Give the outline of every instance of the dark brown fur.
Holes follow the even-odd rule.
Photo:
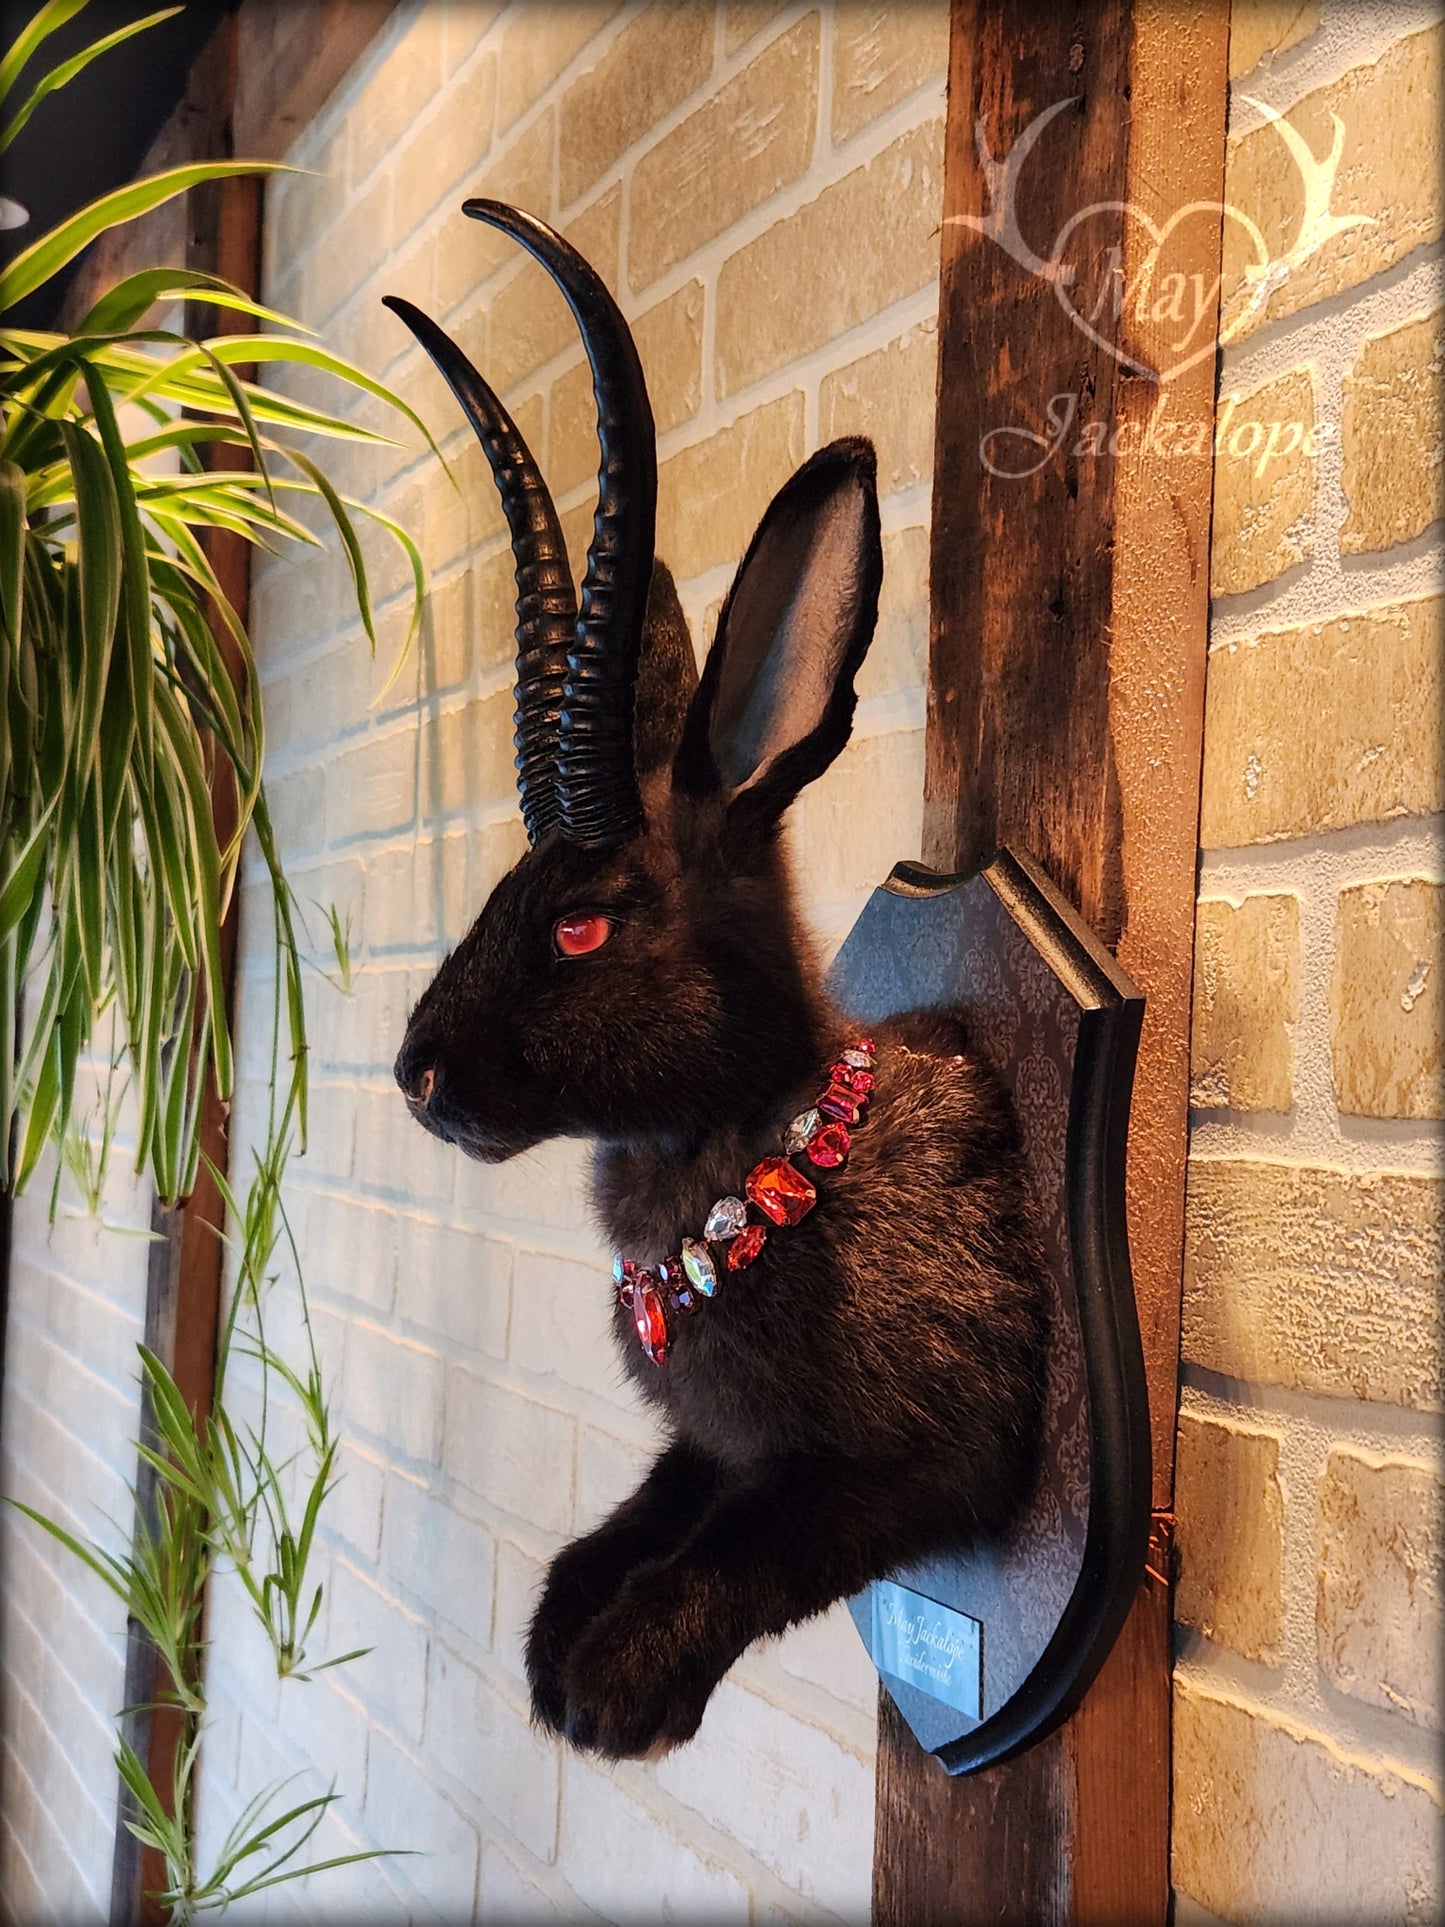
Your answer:
[[[715,1684],[746,1645],[817,1612],[900,1563],[1002,1528],[1028,1496],[1039,1430],[1046,1335],[1039,1267],[1012,1113],[954,1013],[921,1011],[876,1025],[877,1086],[845,1167],[814,1173],[818,1205],[796,1228],[774,1230],[755,1265],[724,1277],[717,1298],[675,1325],[666,1365],[650,1365],[621,1309],[614,1327],[626,1364],[671,1439],[638,1492],[555,1561],[528,1640],[528,1667],[538,1720],[607,1755],[635,1755],[691,1737]],[[657,570],[637,708],[637,748],[647,825],[603,857],[545,841],[508,875],[416,1009],[397,1068],[409,1093],[426,1067],[436,1086],[420,1120],[480,1158],[502,1158],[557,1133],[596,1138],[595,1206],[611,1242],[643,1264],[667,1256],[781,1139],[854,1029],[830,1004],[796,912],[777,825],[786,802],[842,748],[852,714],[852,680],[877,614],[877,533],[870,450],[844,443],[814,459],[773,505],[739,574],[708,670],[683,723],[692,659],[667,573]],[[859,521],[856,565],[841,591],[802,572],[796,606],[773,636],[746,633],[745,583],[790,561],[842,498]],[[737,661],[765,664],[792,703],[827,652],[817,705],[737,782],[737,742],[720,740],[719,710],[740,711]],[[589,913],[613,918],[612,939],[586,958],[558,956],[550,934],[559,917]]]

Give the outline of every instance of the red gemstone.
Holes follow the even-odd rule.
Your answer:
[[[668,1335],[665,1307],[661,1296],[655,1285],[648,1280],[640,1279],[634,1285],[632,1309],[636,1331],[644,1353],[654,1365],[660,1365],[667,1359]]]
[[[766,1240],[766,1227],[759,1225],[748,1225],[726,1244],[727,1268],[732,1271],[740,1270],[750,1265],[760,1253]]]
[[[874,1089],[875,1081],[873,1073],[866,1069],[852,1067],[840,1062],[831,1067],[829,1075],[831,1081],[851,1090],[860,1097],[868,1095]]]
[[[862,1103],[856,1093],[835,1082],[818,1098],[817,1110],[829,1119],[851,1125],[857,1122]]]
[[[871,1038],[865,1038],[854,1043],[849,1047],[870,1056],[875,1056],[875,1044]]]
[[[768,1217],[778,1224],[795,1225],[811,1209],[816,1199],[816,1193],[811,1183],[786,1157],[777,1156],[762,1160],[748,1175],[745,1188],[748,1198]]]
[[[845,1124],[835,1122],[824,1126],[814,1135],[806,1147],[807,1155],[815,1165],[826,1168],[839,1166],[846,1160],[850,1146],[850,1136]]]

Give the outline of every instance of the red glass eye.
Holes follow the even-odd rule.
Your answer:
[[[589,915],[561,919],[555,924],[553,935],[558,951],[564,956],[577,956],[596,951],[606,942],[612,933],[613,926],[610,919],[602,915]]]

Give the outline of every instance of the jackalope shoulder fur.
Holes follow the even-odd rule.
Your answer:
[[[629,1372],[660,1414],[668,1441],[636,1494],[555,1560],[529,1634],[527,1659],[536,1717],[576,1743],[617,1757],[689,1739],[718,1680],[748,1644],[810,1616],[901,1563],[1002,1530],[1025,1502],[1034,1472],[1047,1340],[1040,1263],[1010,1107],[953,1012],[912,1012],[860,1033],[830,1002],[796,913],[779,824],[788,804],[846,745],[855,704],[853,680],[873,633],[882,570],[873,449],[859,439],[834,442],[801,467],[769,506],[734,581],[700,680],[671,578],[653,553],[656,475],[653,423],[637,355],[620,312],[588,264],[541,222],[493,202],[469,202],[465,211],[510,233],[551,272],[576,314],[595,380],[601,450],[598,513],[579,605],[550,496],[515,426],[477,371],[425,315],[393,299],[462,404],[492,465],[512,534],[517,580],[517,749],[529,851],[502,881],[415,1008],[395,1070],[415,1118],[474,1158],[502,1160],[556,1134],[595,1139],[594,1205],[625,1265],[614,1330]],[[789,1124],[813,1105],[843,1050],[870,1043],[872,1090],[831,1166],[799,1149],[786,1182],[815,1196],[796,1223],[750,1208],[751,1235],[732,1247],[749,1173],[782,1153]],[[703,1237],[714,1205],[730,1198],[734,1217]],[[698,1288],[676,1269],[687,1239]]]

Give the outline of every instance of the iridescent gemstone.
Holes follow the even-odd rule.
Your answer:
[[[695,1310],[698,1301],[691,1286],[685,1283],[668,1292],[667,1301],[673,1310],[683,1314],[688,1314]]]
[[[660,1261],[657,1267],[657,1278],[664,1291],[669,1291],[683,1282],[685,1274],[681,1257],[674,1255]]]
[[[872,1068],[873,1059],[870,1052],[857,1048],[850,1048],[842,1053],[842,1062],[850,1068],[855,1069],[868,1069]]]
[[[831,1084],[819,1098],[817,1109],[828,1119],[852,1125],[857,1122],[860,1109],[860,1100],[854,1092],[838,1084]]]
[[[718,1282],[716,1268],[705,1244],[698,1240],[689,1238],[683,1241],[682,1262],[687,1277],[693,1286],[706,1297],[712,1297],[716,1292]]]
[[[615,1282],[620,1285],[626,1282],[635,1274],[636,1266],[634,1262],[625,1258],[619,1251],[614,1256],[612,1271]]]
[[[785,1140],[785,1148],[787,1152],[794,1153],[805,1149],[808,1142],[820,1126],[821,1120],[816,1109],[809,1109],[794,1118],[788,1128]]]
[[[732,1239],[727,1248],[727,1264],[729,1269],[735,1271],[745,1268],[754,1261],[762,1249],[766,1239],[766,1227],[759,1225],[748,1225]]]
[[[642,1273],[634,1285],[632,1309],[636,1331],[644,1353],[654,1365],[661,1365],[667,1357],[668,1335],[664,1302],[650,1274]]]
[[[747,1222],[745,1202],[740,1198],[730,1196],[718,1200],[711,1209],[704,1227],[704,1237],[711,1242],[722,1242],[735,1237],[743,1229]]]
[[[761,1161],[749,1174],[745,1186],[748,1197],[754,1205],[777,1224],[795,1225],[813,1207],[817,1192],[804,1175],[785,1157],[772,1157]]]
[[[846,1160],[850,1146],[849,1131],[843,1123],[835,1122],[822,1127],[807,1146],[806,1154],[816,1166],[827,1168],[839,1166]]]

